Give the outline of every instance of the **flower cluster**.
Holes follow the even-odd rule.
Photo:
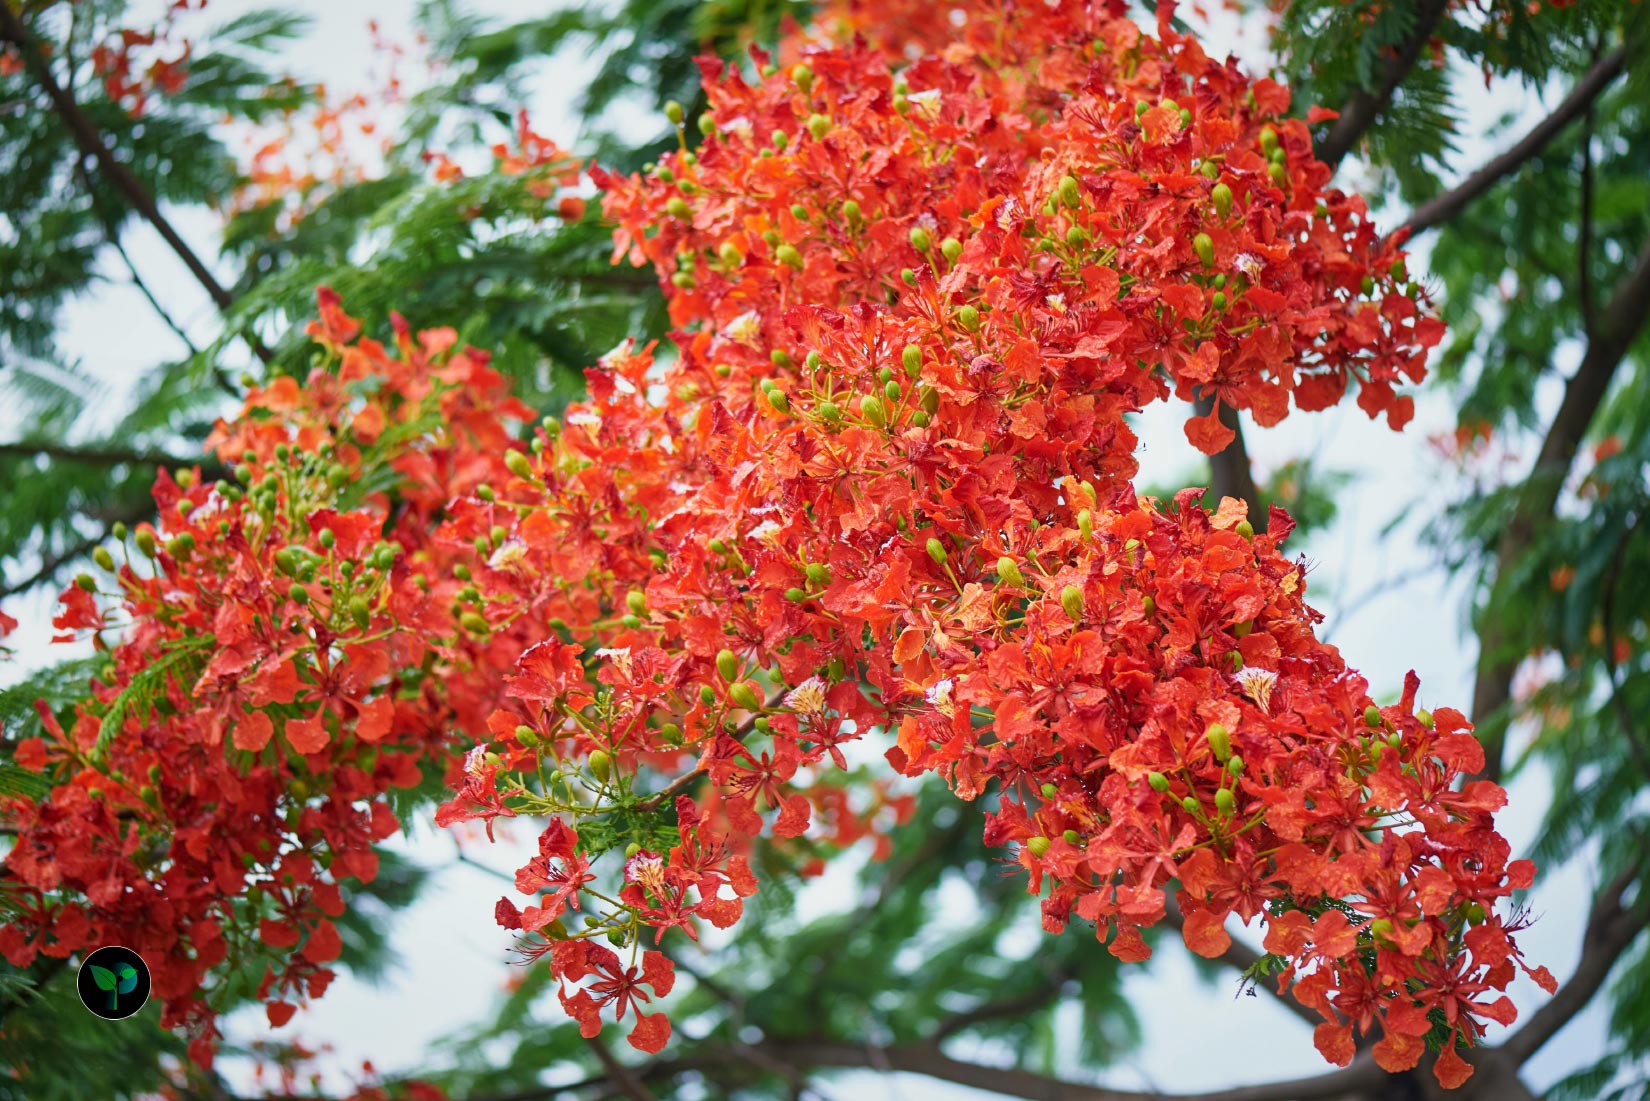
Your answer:
[[[1439,332],[1394,245],[1378,237],[1360,201],[1332,189],[1280,87],[1209,59],[1163,19],[1157,40],[1098,7],[1062,3],[1017,23],[1014,9],[972,5],[963,41],[900,67],[866,44],[812,47],[756,83],[708,64],[702,147],[667,157],[644,178],[602,178],[621,256],[657,266],[668,296],[679,354],[664,367],[627,348],[590,372],[590,394],[502,489],[505,552],[480,594],[506,615],[555,586],[553,637],[523,655],[492,728],[498,750],[479,758],[446,817],[548,812],[611,825],[676,795],[679,820],[715,830],[718,855],[759,830],[781,839],[810,833],[816,793],[844,746],[878,727],[898,733],[888,759],[902,773],[941,772],[963,798],[996,792],[989,839],[1014,846],[1052,928],[1089,920],[1123,959],[1147,954],[1139,930],[1164,918],[1170,881],[1192,950],[1223,952],[1226,917],[1262,918],[1296,995],[1325,1015],[1318,1046],[1337,1063],[1351,1058],[1351,1027],[1384,1029],[1376,1057],[1393,1070],[1415,1065],[1430,1034],[1445,1082],[1470,1072],[1454,1050],[1512,1012],[1500,997],[1520,960],[1497,902],[1530,879],[1490,820],[1505,797],[1493,784],[1454,785],[1480,765],[1459,713],[1417,714],[1412,696],[1385,710],[1313,631],[1301,567],[1278,554],[1288,518],[1257,538],[1236,503],[1207,516],[1188,492],[1167,508],[1134,495],[1134,442],[1123,415],[1171,394],[1247,408],[1261,423],[1335,403],[1352,384],[1363,408],[1401,427],[1411,406],[1395,387],[1418,378]],[[542,934],[571,1011],[590,1024],[588,993],[624,1014],[665,971],[651,950],[627,970],[563,945],[600,933],[636,951],[639,925],[657,930],[736,917],[740,884],[685,834],[667,849],[632,826],[619,899],[600,893],[578,835],[557,820],[517,884],[536,904],[499,903],[500,923]],[[693,754],[709,785],[690,800],[680,777],[647,798],[632,786]],[[500,520],[498,504],[475,518],[456,507],[449,531],[461,540]],[[1227,441],[1214,414],[1189,423],[1188,438],[1211,453]],[[582,895],[615,905],[568,932]],[[631,1042],[653,1051],[664,1035],[642,1014]]]
[[[325,357],[302,384],[286,376],[248,394],[242,413],[212,436],[226,479],[209,483],[195,469],[161,474],[153,491],[160,521],[121,535],[124,563],[100,548],[101,579],[86,573],[65,591],[55,625],[66,640],[90,633],[108,659],[88,698],[64,718],[41,706],[44,735],[21,743],[15,760],[57,782],[44,802],[8,799],[0,811],[18,836],[4,866],[23,916],[0,928],[0,951],[20,967],[40,953],[60,958],[98,943],[122,943],[146,956],[169,1023],[193,1025],[199,1059],[211,1050],[214,988],[204,980],[225,959],[270,961],[259,990],[272,1024],[285,1024],[298,1000],[324,991],[343,943],[333,921],[343,910],[342,884],[377,874],[376,844],[399,827],[386,793],[414,786],[446,762],[454,731],[484,733],[485,701],[499,675],[478,672],[487,659],[455,620],[456,584],[429,535],[446,500],[502,473],[510,420],[527,416],[480,352],[453,349],[452,331],[398,332],[398,356],[358,332],[325,290],[314,335]]]
[[[1318,1048],[1344,1064],[1358,1031],[1380,1030],[1374,1056],[1390,1070],[1414,1066],[1430,1043],[1447,1086],[1471,1073],[1458,1051],[1513,1013],[1502,992],[1522,965],[1504,900],[1533,874],[1493,829],[1502,790],[1473,777],[1483,760],[1463,715],[1416,710],[1416,681],[1388,708],[1315,632],[1302,566],[1279,552],[1291,525],[1280,511],[1257,536],[1241,503],[1139,498],[1129,413],[1168,397],[1213,402],[1185,431],[1207,453],[1226,445],[1221,405],[1269,424],[1344,396],[1401,428],[1441,325],[1359,199],[1331,188],[1283,88],[1207,57],[1162,4],[1155,38],[1106,3],[969,1],[952,27],[899,5],[835,4],[754,79],[707,61],[704,141],[629,179],[598,173],[620,258],[656,266],[669,303],[675,355],[627,343],[587,371],[588,397],[514,449],[499,418],[520,417],[477,353],[451,353],[451,334],[400,335],[399,357],[364,339],[329,297],[315,330],[332,366],[261,390],[213,440],[238,480],[215,488],[161,478],[165,536],[140,530],[159,569],[119,572],[122,641],[96,698],[28,755],[63,781],[44,806],[12,805],[21,840],[6,869],[38,893],[36,920],[0,933],[7,955],[72,951],[98,922],[165,953],[177,972],[162,992],[186,1009],[228,930],[256,926],[283,955],[265,994],[325,984],[340,877],[371,875],[371,841],[395,824],[378,796],[429,760],[453,762],[438,825],[543,818],[538,845],[493,916],[556,975],[562,1005],[590,1037],[611,1017],[647,1052],[669,1041],[667,933],[733,927],[757,884],[748,854],[758,836],[809,873],[829,854],[896,825],[910,801],[861,764],[874,746],[899,775],[939,774],[961,798],[993,797],[987,836],[1025,870],[1050,932],[1085,921],[1120,959],[1145,958],[1142,930],[1177,912],[1192,951],[1221,955],[1229,917],[1262,922],[1284,986],[1323,1016]],[[115,627],[92,593],[69,590],[61,629]],[[523,127],[520,167],[542,170],[560,155]],[[140,707],[136,685],[165,689]]]

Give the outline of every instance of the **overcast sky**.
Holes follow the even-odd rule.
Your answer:
[[[1355,475],[1334,524],[1297,547],[1315,563],[1309,582],[1314,605],[1329,615],[1323,629],[1382,698],[1394,697],[1408,668],[1421,672],[1423,704],[1467,706],[1477,648],[1467,629],[1462,587],[1450,584],[1420,536],[1461,486],[1427,443],[1427,436],[1454,428],[1452,404],[1443,389],[1424,388],[1417,396],[1417,417],[1401,436],[1367,420],[1351,401],[1320,414],[1295,413],[1277,428],[1247,434],[1260,474],[1305,455]],[[491,919],[501,883],[482,871],[453,863],[454,839],[424,822],[401,846],[425,865],[442,868],[420,901],[394,921],[397,963],[376,986],[345,976],[280,1034],[332,1045],[328,1078],[366,1058],[389,1075],[427,1065],[430,1049],[441,1037],[489,1014],[507,977],[510,936]],[[1146,1034],[1135,1056],[1104,1074],[1108,1085],[1184,1092],[1325,1071],[1305,1026],[1266,997],[1234,999],[1232,983],[1199,983],[1184,950],[1165,940],[1166,948],[1130,976],[1125,989]],[[115,279],[72,308],[62,353],[93,365],[114,389],[181,348],[135,292]],[[361,84],[369,21],[375,18],[391,38],[411,39],[412,0],[303,0],[285,5],[311,12],[315,27],[289,60],[296,72],[344,90]],[[1593,875],[1582,859],[1566,869],[1544,873],[1532,901],[1541,921],[1520,939],[1529,956],[1564,977],[1574,964]],[[156,237],[138,228],[128,244],[145,276],[195,335],[208,338],[216,327],[213,306]],[[1185,411],[1159,406],[1140,419],[1142,484],[1198,484],[1205,473],[1179,430]],[[591,70],[589,58],[556,60],[542,68],[530,108],[536,130],[577,147],[572,98]],[[1597,1004],[1560,1034],[1527,1069],[1538,1089],[1595,1058],[1604,1041],[1604,1010]],[[995,1096],[910,1076],[840,1075],[824,1093],[864,1101],[937,1101]],[[1543,783],[1532,777],[1514,783],[1502,824],[1516,848],[1530,841],[1543,808]],[[1510,109],[1535,118],[1539,99],[1500,87],[1492,104],[1478,80],[1465,80],[1470,134]],[[51,600],[42,598],[9,608],[26,622],[19,638],[26,667],[57,657],[45,645]],[[1253,61],[1263,37],[1224,14],[1205,42],[1211,55],[1232,51]],[[201,211],[180,211],[178,224],[203,256],[213,254],[217,221]],[[840,872],[811,890],[804,905],[824,909],[849,896]],[[268,1033],[261,1009],[231,1018],[230,1037],[250,1041]],[[551,5],[491,0],[471,8],[519,18]],[[1509,140],[1464,139],[1462,164],[1470,168]],[[211,0],[207,25],[261,6],[246,0]],[[505,871],[520,863],[507,846],[471,853]],[[1522,978],[1511,991],[1522,1012],[1541,1002],[1541,993]],[[561,1019],[554,1004],[541,1008],[546,1025]],[[1556,407],[1557,387],[1549,384],[1546,409]],[[244,1068],[229,1064],[230,1075],[244,1080]]]

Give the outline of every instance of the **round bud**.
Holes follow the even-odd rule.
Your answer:
[[[1211,752],[1218,761],[1224,761],[1231,755],[1231,749],[1229,732],[1223,724],[1216,722],[1209,725],[1205,733]]]
[[[532,463],[526,453],[516,450],[508,450],[505,455],[505,464],[511,473],[521,479],[529,479],[533,476]]]
[[[1416,713],[1417,720],[1427,729],[1434,729],[1434,719],[1432,714],[1429,710],[1423,709]]]
[[[948,552],[943,542],[936,537],[929,537],[926,542],[926,552],[936,565],[944,566],[948,558]]]
[[[673,196],[667,201],[665,209],[670,216],[679,220],[688,220],[691,216],[691,208],[684,198],[677,196]]]
[[[1154,615],[1156,610],[1156,602],[1154,597],[1150,595],[1145,595],[1142,600],[1142,607],[1143,615],[1150,617]]]
[[[1234,530],[1237,534],[1246,539],[1252,539],[1254,535],[1254,528],[1251,522],[1246,519],[1242,519],[1234,526]]]
[[[1024,578],[1016,562],[1008,556],[1001,556],[998,561],[996,568],[999,579],[1002,583],[1016,587],[1021,587],[1024,583]]]
[[[348,606],[351,617],[358,629],[365,630],[371,623],[371,611],[367,601],[363,596],[357,595],[351,598]]]
[[[714,117],[708,112],[704,112],[697,118],[697,126],[702,136],[707,137],[711,136],[715,129],[715,124]]]
[[[1382,720],[1382,716],[1379,708],[1372,704],[1366,707],[1364,711],[1364,721],[1367,726],[1372,728],[1381,726]]]
[[[1051,846],[1051,841],[1047,836],[1038,835],[1030,838],[1026,843],[1026,848],[1035,856],[1040,858],[1048,852]]]
[[[1214,260],[1214,244],[1211,237],[1206,233],[1198,233],[1194,238],[1193,242],[1194,250],[1205,268],[1212,267]]]
[[[941,251],[949,263],[955,263],[960,256],[963,249],[961,242],[953,237],[947,237],[941,243]]]
[[[809,93],[814,82],[814,71],[805,64],[797,64],[791,71],[791,78],[796,87],[805,94]]]
[[[863,224],[863,216],[861,208],[857,201],[850,199],[843,202],[843,214],[851,229],[857,231]]]
[[[1157,771],[1153,771],[1148,774],[1148,784],[1154,791],[1160,794],[1167,793],[1170,788],[1170,783],[1167,777],[1162,773]]]
[[[1058,788],[1055,784],[1046,782],[1041,785],[1041,794],[1046,799],[1054,799],[1058,794]]]
[[[94,562],[102,569],[106,571],[113,571],[116,567],[111,553],[106,547],[98,546],[93,551]]]
[[[728,692],[729,698],[736,706],[748,711],[755,711],[760,709],[762,702],[748,682],[739,681],[730,685]]]
[[[874,396],[867,396],[860,402],[860,410],[862,415],[868,422],[877,427],[882,427],[886,425],[886,412],[880,399]]]
[[[916,286],[917,282],[917,277],[914,270],[908,267],[901,270],[901,281],[910,286]]]
[[[831,582],[831,572],[826,566],[816,563],[811,563],[806,568],[805,572],[810,584],[816,588],[823,588]]]
[[[907,344],[902,351],[902,364],[909,378],[914,379],[918,378],[921,372],[922,354],[920,347],[914,344]]]
[[[1067,207],[1075,209],[1081,205],[1082,193],[1080,182],[1072,175],[1068,174],[1062,177],[1058,185],[1059,201]]]
[[[896,402],[900,399],[902,391],[899,385],[896,381],[889,379],[884,383],[884,394],[889,402]]]
[[[664,105],[664,112],[667,118],[672,125],[680,126],[684,118],[684,109],[681,103],[671,100]]]
[[[88,573],[81,573],[76,576],[75,581],[76,586],[86,592],[95,592],[97,588],[97,581]]]
[[[806,207],[798,203],[791,206],[790,211],[793,217],[800,221],[809,221],[809,213]]]
[[[816,113],[807,119],[807,128],[811,136],[817,141],[822,141],[829,134],[831,127],[831,120],[824,115]]]
[[[336,543],[336,534],[331,528],[324,528],[318,535],[318,541],[324,549],[332,550]]]
[[[793,246],[789,244],[782,244],[775,251],[775,259],[779,263],[797,270],[801,270],[805,264],[799,251]]]
[[[1191,795],[1186,795],[1181,801],[1181,805],[1188,813],[1196,815],[1201,813],[1202,809],[1202,805],[1196,797]]]
[[[771,133],[771,141],[774,149],[778,151],[783,151],[788,144],[789,136],[784,130],[776,129]]]
[[[1219,788],[1215,794],[1215,802],[1218,813],[1223,817],[1230,817],[1235,811],[1235,796],[1230,788]]]
[[[588,754],[587,763],[591,774],[600,782],[605,784],[611,775],[611,757],[606,751],[599,749],[594,749]]]
[[[1084,594],[1080,587],[1074,584],[1069,584],[1063,589],[1060,598],[1061,605],[1067,616],[1074,622],[1080,622],[1083,617],[1084,609]]]
[[[1284,187],[1288,179],[1288,170],[1284,164],[1274,162],[1269,166],[1268,174],[1273,183],[1280,188]]]
[[[630,590],[626,596],[627,607],[633,614],[642,615],[646,609],[646,596],[641,590]]]
[[[766,396],[771,406],[780,413],[787,413],[789,408],[788,396],[776,387],[768,390]]]
[[[1268,155],[1274,150],[1280,147],[1277,133],[1274,128],[1269,125],[1262,128],[1259,134],[1259,141],[1262,148]]]
[[[969,303],[958,308],[956,315],[958,323],[964,330],[972,333],[979,329],[980,317],[978,309]]]
[[[488,629],[487,620],[479,613],[472,611],[465,611],[460,617],[460,624],[463,629],[474,634],[484,634]]]
[[[912,228],[909,233],[909,241],[913,248],[919,252],[926,253],[932,245],[931,237],[928,231],[920,225]]]

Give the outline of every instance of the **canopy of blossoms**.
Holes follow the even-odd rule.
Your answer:
[[[1189,949],[1213,957],[1229,947],[1228,919],[1262,923],[1285,990],[1322,1015],[1318,1050],[1345,1065],[1362,1031],[1387,1070],[1412,1068],[1430,1044],[1444,1085],[1471,1075],[1458,1051],[1515,1014],[1503,992],[1523,963],[1506,897],[1532,880],[1491,820],[1505,801],[1461,712],[1416,709],[1417,679],[1388,707],[1315,631],[1302,564],[1280,550],[1293,525],[1277,508],[1259,533],[1240,503],[1139,497],[1129,414],[1159,400],[1213,399],[1185,435],[1210,454],[1228,443],[1221,405],[1268,425],[1345,397],[1400,429],[1442,327],[1360,199],[1332,188],[1285,88],[1210,57],[1162,11],[1154,38],[1109,2],[970,2],[949,26],[924,5],[837,3],[751,75],[706,62],[702,138],[636,178],[591,171],[615,227],[616,259],[656,268],[676,327],[671,355],[626,344],[588,371],[589,396],[516,443],[530,417],[478,353],[443,329],[374,342],[322,291],[312,373],[257,387],[210,441],[231,477],[160,476],[158,512],[65,593],[56,625],[67,639],[92,632],[109,661],[87,699],[17,753],[54,782],[47,799],[4,804],[18,842],[4,865],[29,914],[0,930],[0,948],[15,965],[114,941],[148,956],[169,1023],[192,1028],[196,1058],[210,1060],[225,957],[267,959],[261,994],[276,1025],[326,988],[339,948],[340,883],[374,876],[376,843],[398,827],[387,795],[441,769],[452,788],[437,824],[528,816],[544,822],[537,850],[493,915],[557,976],[562,1004],[590,1037],[614,1019],[645,1052],[669,1042],[670,941],[736,925],[757,883],[746,858],[753,844],[846,846],[893,829],[909,808],[896,777],[936,773],[963,799],[988,799],[987,840],[1021,866],[1051,935],[1077,923],[1124,961],[1150,955],[1141,933],[1177,908]],[[845,746],[887,748],[882,780],[850,777]]]

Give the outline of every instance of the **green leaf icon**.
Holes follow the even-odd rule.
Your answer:
[[[122,964],[117,970],[120,980],[118,986],[118,993],[122,994],[131,993],[137,985],[138,973],[130,964]]]
[[[100,990],[113,991],[117,989],[117,980],[114,973],[96,965],[89,965],[95,983]]]

